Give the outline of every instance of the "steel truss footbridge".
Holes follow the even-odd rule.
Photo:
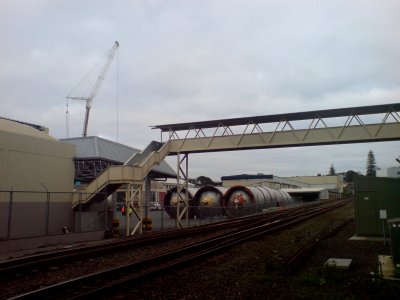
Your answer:
[[[400,140],[400,103],[388,104],[301,112],[227,119],[151,126],[161,131],[161,143],[153,142],[142,152],[122,166],[112,166],[87,186],[85,192],[74,199],[73,206],[82,203],[88,204],[100,193],[114,189],[107,188],[128,184],[127,203],[133,208],[138,220],[132,232],[128,232],[129,222],[127,226],[127,235],[142,232],[142,224],[145,213],[143,204],[149,199],[143,192],[145,186],[149,187],[149,180],[148,175],[152,167],[160,163],[168,155],[177,155],[177,196],[186,193],[186,198],[181,198],[182,206],[177,205],[177,227],[188,227],[188,157],[190,153],[228,151],[324,145],[372,142],[393,141]]]

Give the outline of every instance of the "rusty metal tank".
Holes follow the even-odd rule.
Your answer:
[[[282,208],[289,204],[293,204],[293,201],[287,192],[266,187],[248,187],[240,185],[237,185],[232,187],[226,192],[223,200],[224,210],[227,215],[233,217],[242,216],[257,213],[269,208]]]
[[[174,187],[168,191],[164,199],[164,205],[163,203],[164,208],[168,215],[172,218],[176,218],[177,210],[177,205],[181,206],[180,207],[180,212],[184,207],[184,202],[186,198],[186,189],[183,188],[180,193],[180,196],[178,196],[177,189],[178,188]],[[198,188],[188,188],[189,218],[194,218],[195,215],[197,215],[198,208],[195,204],[193,199],[195,194],[198,190]]]
[[[223,199],[224,195],[229,188],[223,187],[219,187],[208,185],[202,187],[198,190],[194,196],[194,204],[198,206],[198,217],[203,218],[219,216],[223,215],[222,205],[223,207]]]

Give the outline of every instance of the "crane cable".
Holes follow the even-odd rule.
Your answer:
[[[67,97],[66,102],[66,137],[69,138],[69,102]]]
[[[72,91],[67,95],[66,100],[66,137],[69,138],[69,98],[82,84],[89,76],[94,70],[98,68],[98,67],[104,60],[106,58],[110,55],[108,50],[107,52],[103,57],[103,58],[98,61],[94,66],[82,79]],[[118,123],[118,67],[119,63],[117,65],[117,125]],[[119,53],[119,52],[117,52],[117,58],[119,62]],[[118,124],[117,126],[117,140],[118,138]]]
[[[117,116],[116,133],[116,142],[118,142],[119,134],[119,50],[117,53],[117,58],[116,75],[116,105],[117,113],[116,111]]]
[[[89,76],[95,69],[97,69],[101,62],[102,63],[104,61],[104,57],[108,57],[108,51],[107,54],[97,62],[94,66],[81,80],[77,85],[76,87],[72,89],[72,91],[66,96],[69,97],[82,85],[82,84]]]

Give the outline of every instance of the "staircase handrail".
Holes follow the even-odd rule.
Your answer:
[[[140,165],[136,164],[132,166],[130,165],[123,165],[111,166],[105,170],[102,174],[88,184],[84,190],[75,193],[73,199],[72,207],[78,206],[79,202],[83,204],[87,202],[102,189],[110,183],[120,182],[120,184],[131,181],[142,181],[155,165],[160,164],[169,153],[170,143],[168,140],[158,151],[153,151],[149,153]]]

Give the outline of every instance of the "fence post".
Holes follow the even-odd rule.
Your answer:
[[[12,220],[11,222],[12,214],[13,198],[13,191],[10,191],[9,203],[9,207],[8,222],[7,235],[7,239],[10,239],[11,232],[11,228]]]
[[[47,194],[46,197],[47,195],[46,204],[46,235],[49,235],[49,225],[50,209],[50,194],[49,192],[45,193]]]
[[[79,214],[78,227],[80,229],[78,229],[80,233],[82,230],[81,222],[82,214],[82,194],[83,193],[79,192]]]
[[[164,205],[162,206],[161,207],[161,230],[165,229],[164,228],[164,215],[165,209]]]
[[[104,221],[104,226],[103,230],[105,231],[108,230],[108,204],[107,187],[106,189],[105,199],[104,212],[104,216],[105,214]]]
[[[75,214],[75,210],[76,209],[72,208],[71,213],[71,218],[72,222],[71,227],[73,230],[73,232],[76,232],[76,228],[75,224],[76,218]],[[74,199],[75,191],[71,193],[72,200],[73,199]]]

